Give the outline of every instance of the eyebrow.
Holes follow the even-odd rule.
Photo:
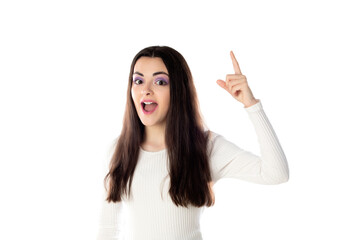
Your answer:
[[[168,73],[161,71],[153,73],[153,77],[154,76],[161,74],[164,74],[168,76],[169,76]],[[143,74],[139,72],[135,72],[133,75],[137,74],[144,77],[144,75]]]

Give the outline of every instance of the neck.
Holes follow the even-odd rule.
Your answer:
[[[145,131],[144,140],[142,144],[142,148],[145,150],[154,151],[162,150],[166,147],[165,140],[165,125],[158,125],[154,126],[145,126]]]

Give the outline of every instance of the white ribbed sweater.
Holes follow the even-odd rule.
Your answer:
[[[120,203],[108,203],[104,201],[101,212],[99,233],[96,239],[101,240],[113,240],[117,239],[136,240],[202,240],[199,222],[205,207],[198,208],[191,205],[187,208],[183,207],[176,207],[167,191],[169,187],[169,179],[167,167],[167,154],[166,149],[156,152],[150,152],[140,149],[138,164],[135,171],[132,184],[132,198],[124,200]],[[222,178],[235,178],[261,184],[279,184],[287,181],[289,176],[287,160],[275,133],[263,109],[261,101],[245,109],[255,129],[260,147],[261,156],[255,155],[238,147],[220,135],[212,132],[209,143],[212,147],[209,158],[213,183]]]

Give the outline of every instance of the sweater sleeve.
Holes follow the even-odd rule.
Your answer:
[[[108,202],[104,200],[102,204],[101,212],[100,213],[99,228],[96,240],[120,240],[123,235],[123,213],[123,202],[112,203],[114,202],[108,203]]]
[[[259,184],[279,184],[288,181],[289,176],[289,172],[287,160],[276,135],[264,111],[261,101],[259,99],[259,102],[249,107],[245,108],[252,123],[255,129],[260,149],[261,156],[258,156],[237,146],[220,135],[215,133],[212,138],[212,146],[210,154],[210,160],[212,172],[213,182],[217,182],[220,178],[235,178]]]

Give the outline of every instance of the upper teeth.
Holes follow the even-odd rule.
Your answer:
[[[144,102],[144,104],[152,104],[154,102]]]

